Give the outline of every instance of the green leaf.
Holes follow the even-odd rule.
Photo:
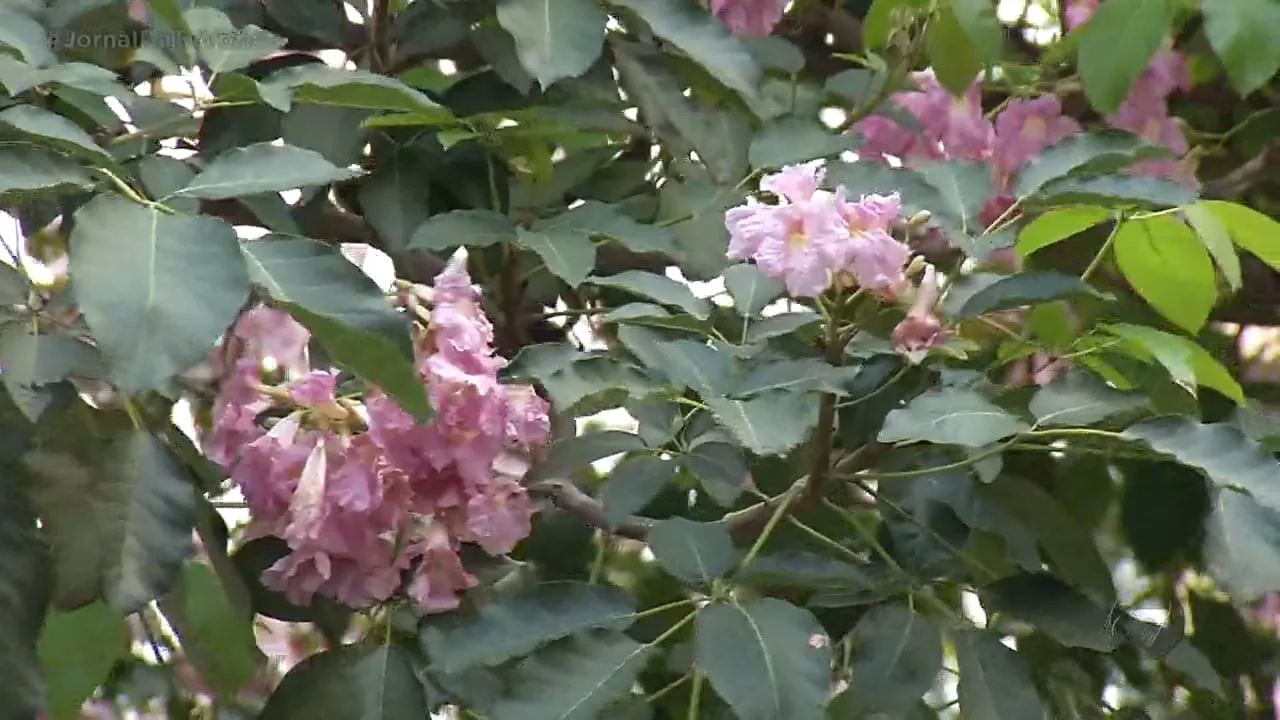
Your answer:
[[[821,321],[821,317],[815,312],[804,311],[779,314],[758,320],[747,327],[746,342],[750,344],[789,334],[817,324]]]
[[[539,231],[552,228],[578,231],[593,235],[603,236],[616,241],[633,252],[646,253],[654,252],[672,255],[675,251],[675,237],[669,229],[652,224],[640,223],[616,206],[593,200],[589,200],[554,217],[535,222],[532,229]]]
[[[1071,237],[1103,222],[1113,214],[1105,208],[1086,206],[1074,206],[1051,210],[1039,216],[1024,226],[1019,232],[1015,250],[1024,258],[1039,250]]]
[[[1022,306],[1033,305],[1082,296],[1107,299],[1112,297],[1096,290],[1076,276],[1053,271],[1030,271],[1006,277],[982,289],[969,298],[955,316],[957,320],[968,320],[989,313]]]
[[[576,287],[586,280],[596,263],[596,249],[589,235],[571,230],[555,230],[535,231],[517,228],[517,243],[537,253],[549,271],[563,280],[571,287]]]
[[[1227,369],[1205,349],[1191,339],[1144,326],[1120,323],[1101,326],[1104,331],[1119,336],[1138,348],[1149,352],[1161,365],[1165,367],[1176,382],[1193,392],[1197,384],[1215,389],[1238,404],[1244,403],[1243,390]]]
[[[1117,266],[1137,293],[1158,312],[1175,324],[1192,333],[1198,332],[1205,323],[1217,297],[1214,268],[1205,247],[1186,224],[1170,216],[1162,215],[1122,222],[1115,236],[1114,253]]]
[[[763,125],[752,140],[748,152],[749,163],[755,169],[776,169],[784,166],[837,155],[855,149],[860,139],[854,134],[836,134],[817,120],[789,115],[774,119]]]
[[[1127,439],[1143,443],[1158,453],[1170,456],[1179,462],[1200,471],[1215,485],[1247,492],[1264,506],[1280,512],[1280,487],[1273,481],[1280,470],[1280,462],[1234,425],[1227,423],[1202,424],[1191,418],[1172,416],[1157,419],[1129,427],[1121,434]]]
[[[46,618],[38,643],[38,653],[48,687],[47,711],[51,720],[71,720],[80,718],[82,705],[106,680],[115,662],[129,658],[130,635],[124,616],[99,601],[69,613],[52,612]]]
[[[578,472],[596,461],[616,455],[642,449],[646,446],[640,437],[632,433],[616,430],[603,430],[556,441],[549,448],[545,458],[531,469],[527,476],[530,481],[553,478]]]
[[[11,265],[0,263],[0,305],[7,305],[26,304],[29,299],[31,285],[23,271]]]
[[[261,720],[307,720],[318,717],[335,720],[421,720],[429,715],[424,690],[415,673],[413,656],[409,650],[398,644],[355,644],[339,646],[308,657],[289,671],[268,699],[260,715]]]
[[[76,299],[110,367],[113,380],[126,393],[150,389],[201,360],[234,319],[248,297],[249,277],[236,234],[229,224],[210,217],[167,213],[135,204],[115,195],[99,195],[75,212],[75,225],[69,237],[69,274],[75,278]]]
[[[925,161],[913,166],[914,171],[927,183],[938,191],[940,202],[931,210],[934,214],[946,219],[965,234],[972,235],[983,230],[970,222],[976,217],[990,193],[990,167],[984,163],[969,161],[951,160],[947,161]],[[967,253],[980,259],[985,259],[985,254],[978,254],[966,246]]]
[[[1128,133],[1112,130],[1100,130],[1069,136],[1050,146],[1033,158],[1014,174],[1011,183],[1011,191],[1019,198],[1039,193],[1050,181],[1090,173],[1119,171],[1133,162],[1162,152],[1141,138]]]
[[[778,360],[757,365],[751,368],[744,379],[732,392],[732,396],[744,398],[766,392],[784,390],[797,393],[810,392],[827,392],[844,395],[844,391],[841,385],[842,375],[841,369],[815,358],[805,358],[790,360]]]
[[[1119,415],[1147,406],[1147,399],[1142,395],[1113,389],[1096,376],[1087,372],[1070,370],[1061,374],[1048,384],[1038,389],[1028,405],[1039,426],[1089,426]]]
[[[317,152],[294,146],[259,143],[225,152],[215,158],[183,188],[175,192],[174,196],[204,199],[223,199],[328,184],[353,178],[361,174],[356,171],[336,167]]]
[[[45,705],[46,681],[41,676],[41,661],[37,656],[37,642],[44,624],[51,591],[50,552],[38,529],[36,515],[26,497],[13,480],[14,473],[7,471],[0,479],[0,669],[5,679],[0,685],[0,704],[8,713],[34,718]],[[51,703],[48,709],[56,720],[68,717],[68,713],[56,714],[66,703],[62,694],[64,675],[56,669],[48,677]],[[78,646],[69,663],[93,654]],[[0,43],[5,40],[0,30]]]
[[[437,214],[430,217],[414,231],[407,247],[411,249],[443,251],[456,246],[472,247],[487,247],[499,243],[516,241],[517,228],[514,222],[504,215],[490,210],[466,209]]]
[[[544,90],[558,80],[578,77],[585,73],[599,57],[603,46],[607,16],[594,0],[499,0],[497,10],[497,21],[514,38],[516,53],[522,65],[533,75]]]
[[[847,698],[841,701],[842,717],[863,717],[880,713],[895,716],[908,711],[932,688],[942,667],[942,638],[939,628],[930,620],[898,604],[885,604],[874,607],[861,617],[852,632],[853,658]]]
[[[1198,204],[1213,214],[1226,228],[1234,242],[1240,247],[1253,254],[1274,269],[1280,269],[1280,250],[1274,240],[1280,233],[1280,223],[1258,211],[1240,204],[1217,200],[1206,200]]]
[[[599,321],[603,324],[627,323],[665,329],[694,332],[706,336],[712,336],[715,328],[709,323],[685,314],[673,316],[666,308],[650,303],[628,303],[600,316]]]
[[[609,276],[593,276],[588,280],[594,285],[617,288],[636,295],[652,299],[662,304],[677,307],[699,319],[707,319],[710,314],[710,306],[706,300],[696,297],[687,285],[658,274],[637,270],[628,270]]]
[[[926,38],[930,60],[940,84],[956,97],[962,95],[983,68],[983,57],[961,24],[953,8],[944,5],[936,11],[927,27]]]
[[[737,552],[727,531],[722,524],[696,522],[680,517],[674,517],[654,524],[647,537],[648,547],[662,567],[673,576],[687,582],[696,583],[706,583],[727,573],[737,561]]]
[[[1169,0],[1109,0],[1102,4],[1079,30],[1077,61],[1086,96],[1094,109],[1103,114],[1112,113],[1125,98],[1134,82],[1163,42],[1173,19],[1173,6]]]
[[[64,190],[71,188],[89,188],[96,182],[78,162],[64,155],[40,147],[4,145],[0,157],[0,197],[13,192],[25,193],[35,191]]]
[[[184,566],[181,579],[171,594],[159,601],[166,618],[178,635],[184,653],[199,672],[202,679],[223,699],[233,699],[241,689],[253,679],[258,668],[258,649],[250,615],[241,612],[234,607],[213,570],[206,564],[190,562]]]
[[[717,398],[705,398],[705,403],[724,427],[748,450],[762,456],[785,454],[807,440],[811,430],[817,424],[817,406],[813,398],[803,393],[776,391],[762,393],[748,400]]]
[[[1050,575],[1041,573],[1012,575],[980,588],[984,608],[989,614],[997,612],[1031,624],[1065,646],[1086,648],[1100,652],[1111,652],[1119,646],[1121,637],[1112,627],[1109,611]]]
[[[65,152],[80,155],[98,163],[115,164],[112,156],[95,142],[91,136],[70,120],[56,113],[31,105],[14,105],[0,112],[0,125],[8,126],[20,136],[32,142]]]
[[[23,459],[34,481],[30,490],[52,544],[56,607],[67,610],[80,608],[101,597],[113,608],[125,613],[133,612],[169,590],[191,550],[196,511],[196,493],[182,466],[162,443],[149,433],[135,430],[113,440],[91,464],[68,453],[44,449],[33,450]]]
[[[475,667],[493,667],[529,653],[555,640],[593,628],[623,630],[630,624],[635,613],[633,601],[629,595],[614,587],[573,582],[552,582],[535,585],[514,595],[505,596],[482,606],[474,613],[455,612],[427,618],[421,625],[419,636],[432,670],[457,675]]]
[[[745,195],[740,189],[716,185],[710,181],[695,179],[682,181],[671,178],[659,189],[659,212],[658,221],[672,224],[679,252],[677,259],[684,276],[691,280],[708,280],[719,275],[729,264],[726,253],[730,236],[724,222],[724,211],[740,202]]]
[[[789,74],[802,71],[806,60],[801,50],[794,44],[784,38],[770,35],[770,36],[740,38],[752,54],[763,67]]]
[[[809,612],[776,598],[760,598],[734,604],[712,604],[702,609],[695,621],[694,661],[720,697],[724,699],[739,717],[763,720],[820,720],[829,693],[831,653],[830,642],[823,628]]]
[[[1280,26],[1280,7],[1269,0],[1202,0],[1199,4],[1204,20],[1204,33],[1226,70],[1228,78],[1241,96],[1249,95],[1272,79],[1280,67],[1280,48],[1275,41],[1274,29]]]
[[[1075,587],[1090,592],[1096,601],[1109,603],[1115,599],[1115,593],[1110,568],[1100,555],[1088,531],[1062,507],[1056,499],[1038,485],[1014,476],[1003,475],[994,482],[977,487],[978,495],[992,502],[1034,535],[1053,563],[1056,573]]]
[[[27,323],[14,323],[0,330],[0,379],[14,403],[33,423],[37,420],[49,402],[49,397],[43,386],[61,381],[78,371],[92,376],[99,359],[93,348],[69,335],[59,334],[35,334]]]
[[[741,451],[730,443],[713,441],[695,442],[687,451],[677,457],[679,464],[697,477],[703,490],[721,507],[730,507],[738,498],[746,487],[749,469]]]
[[[901,31],[908,25],[910,20],[921,14],[927,15],[931,4],[923,0],[873,0],[863,21],[862,38],[867,47],[873,49],[886,46],[894,29]]]
[[[254,61],[283,48],[287,44],[287,39],[250,24],[237,28],[225,14],[209,7],[196,7],[184,12],[183,17],[190,30],[191,36],[187,41],[195,40],[195,45],[201,59],[213,74],[234,71],[245,67]]]
[[[430,420],[435,413],[426,395],[425,386],[414,365],[400,344],[392,340],[385,333],[360,329],[326,314],[317,313],[293,301],[277,301],[280,306],[309,331],[314,339],[319,342],[334,364],[377,386],[395,400],[402,409],[421,421]]]
[[[693,389],[704,397],[725,395],[740,382],[740,371],[738,365],[730,354],[722,352],[699,340],[679,339],[656,343],[657,359],[661,362],[650,365],[676,382]]]
[[[435,117],[445,121],[453,118],[451,113],[424,94],[391,77],[363,71],[341,69],[318,63],[310,63],[283,69],[272,74],[262,84],[267,87],[293,90],[293,102],[381,110],[397,110],[417,113],[425,117]]]
[[[960,710],[966,718],[989,720],[1042,720],[1047,717],[1046,709],[1035,688],[1026,665],[1018,654],[1001,643],[998,635],[985,631],[963,630],[954,632],[953,637],[959,673],[958,691]]]
[[[1242,284],[1240,261],[1225,224],[1221,222],[1208,206],[1203,203],[1197,203],[1183,208],[1182,212],[1188,223],[1195,231],[1225,277],[1229,287],[1233,291],[1239,290]]]
[[[1003,410],[975,391],[957,388],[942,388],[928,391],[916,397],[904,407],[892,410],[887,416],[878,436],[879,442],[928,442],[940,444],[954,444],[978,448],[1031,429],[1027,423]]]
[[[486,714],[494,720],[592,720],[616,698],[628,692],[646,663],[651,649],[620,633],[598,631],[567,638],[539,652],[520,663],[510,675],[506,693]]]
[[[744,263],[728,267],[723,274],[723,282],[734,303],[734,307],[738,314],[744,317],[753,317],[758,315],[765,307],[782,296],[785,289],[782,282],[767,277],[754,264]]]
[[[57,60],[49,46],[49,34],[38,22],[17,7],[0,7],[0,45],[6,46],[18,52],[27,63],[39,67],[54,64]],[[42,10],[44,6],[37,6]]]
[[[1184,184],[1165,178],[1141,174],[1104,174],[1094,175],[1070,176],[1050,181],[1037,194],[1027,198],[1024,206],[1028,208],[1049,207],[1086,204],[1116,209],[1151,208],[1163,209],[1184,206],[1197,200],[1197,193]]]
[[[996,13],[996,5],[986,0],[951,0],[951,8],[959,25],[969,39],[985,67],[998,62],[1002,53],[1003,31]]]
[[[1208,570],[1233,593],[1239,601],[1249,602],[1266,593],[1280,589],[1280,512],[1272,507],[1265,507],[1247,494],[1228,489],[1217,491],[1213,508],[1205,522],[1206,535],[1204,553]]]
[[[762,74],[760,67],[745,44],[731,33],[723,23],[700,6],[680,0],[616,0],[616,4],[631,10],[647,23],[656,35],[668,41],[706,69],[718,82],[747,96],[756,95]]]
[[[412,357],[408,326],[403,315],[390,308],[380,287],[342,254],[339,248],[313,239],[272,233],[257,239],[241,242],[241,248],[248,264],[251,281],[260,285],[277,301],[292,302],[312,312],[354,328],[382,333],[400,348],[403,356]]]
[[[630,515],[641,510],[658,495],[677,470],[674,461],[650,455],[637,455],[623,460],[612,471],[600,492],[600,498],[603,505],[605,518],[611,528],[615,528]]]

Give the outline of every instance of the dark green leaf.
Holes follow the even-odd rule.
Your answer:
[[[47,616],[37,649],[48,687],[47,711],[52,720],[71,720],[80,718],[82,705],[106,680],[114,664],[129,657],[130,634],[124,616],[99,601],[69,613],[52,612]]]
[[[1197,686],[1223,697],[1222,678],[1202,652],[1198,650],[1195,646],[1184,640],[1174,647],[1163,659],[1166,665],[1184,674]]]
[[[294,102],[380,110],[397,110],[414,112],[444,120],[452,119],[451,113],[424,94],[391,77],[363,71],[334,68],[323,64],[310,63],[286,68],[270,75],[263,83],[267,88],[292,89]]]
[[[258,668],[258,651],[251,616],[238,610],[233,606],[218,577],[208,565],[192,562],[185,564],[181,579],[171,594],[160,601],[160,605],[169,623],[177,633],[185,655],[200,673],[200,677],[223,699],[232,699],[253,678]]]
[[[203,199],[224,199],[333,183],[359,176],[359,172],[335,166],[318,153],[298,146],[259,143],[245,147],[233,149],[216,157],[184,187],[176,192],[176,196]]]
[[[605,518],[612,529],[632,514],[641,510],[658,495],[675,473],[676,467],[674,461],[649,455],[639,455],[622,460],[612,471],[600,492],[600,498],[604,508]]]
[[[734,301],[735,310],[743,317],[753,317],[759,314],[763,309],[782,295],[785,289],[782,282],[766,277],[754,264],[744,263],[728,267],[723,274],[723,280],[726,289]]]
[[[857,136],[850,134],[836,134],[817,120],[792,116],[784,116],[767,122],[756,134],[751,143],[748,153],[749,161],[752,167],[758,169],[776,169],[784,166],[837,155],[843,152],[855,149],[859,140]]]
[[[665,276],[638,270],[628,270],[611,276],[592,276],[589,281],[596,285],[617,288],[644,297],[649,298],[665,305],[677,307],[700,319],[708,319],[710,312],[709,302],[695,296],[686,284],[680,283]]]
[[[470,35],[477,51],[485,61],[502,80],[522,94],[528,94],[535,80],[521,63],[513,36],[503,28],[491,25],[486,25],[475,28]]]
[[[429,715],[424,690],[415,673],[413,656],[409,650],[398,644],[372,645],[341,645],[311,656],[292,668],[269,697],[260,717],[264,720],[309,720],[319,717],[335,720],[421,720]]]
[[[41,661],[37,657],[37,641],[44,623],[51,590],[50,553],[37,526],[36,516],[26,498],[13,480],[12,470],[0,477],[0,672],[4,672],[4,681],[0,683],[0,706],[14,716],[35,717],[45,704],[46,682],[41,676]],[[64,675],[56,671],[48,677],[51,692],[59,692]],[[64,708],[67,702],[61,693],[52,696],[51,710]],[[84,648],[78,648],[68,660],[81,659]],[[5,40],[0,30],[0,43]]]
[[[982,162],[952,160],[948,161],[925,161],[913,167],[922,179],[938,191],[940,202],[931,212],[951,219],[964,233],[972,235],[984,231],[975,222],[983,204],[990,195],[990,167]],[[967,250],[970,255],[982,260],[986,257]]]
[[[748,400],[739,400],[720,398],[706,398],[705,402],[723,426],[747,449],[759,455],[783,455],[807,440],[811,430],[817,422],[817,405],[812,397],[802,393],[780,391],[762,393]]]
[[[94,180],[80,164],[64,155],[40,147],[4,145],[4,150],[0,154],[0,197],[12,192],[24,192],[66,189],[70,187],[86,188],[93,186]]]
[[[100,195],[78,210],[69,240],[69,274],[75,278],[76,299],[110,366],[113,380],[125,391],[149,390],[202,359],[235,317],[249,294],[249,277],[234,230],[224,222],[209,217],[167,213],[137,205],[116,195]]]
[[[687,582],[708,582],[723,575],[732,568],[737,559],[737,554],[730,537],[723,525],[716,523],[700,523],[677,517],[655,523],[647,537],[649,548],[659,563],[672,575]]]
[[[954,633],[954,642],[959,672],[959,685],[958,689],[960,708],[966,718],[986,720],[1044,720],[1047,716],[1045,706],[1038,695],[1025,663],[1017,653],[1002,644],[998,635],[983,631],[965,630]]]
[[[1172,322],[1192,333],[1198,332],[1205,322],[1217,298],[1214,267],[1205,247],[1185,223],[1171,216],[1161,215],[1137,220],[1124,221],[1116,233],[1114,244],[1116,264],[1137,293],[1157,311]]]
[[[101,597],[112,607],[124,613],[133,612],[169,590],[191,550],[196,511],[196,492],[182,467],[161,442],[147,432],[133,431],[115,439],[106,447],[104,455],[90,464],[68,453],[44,449],[32,450],[24,460],[33,477],[32,494],[53,548],[53,569],[55,576],[55,605],[61,609],[77,609]]]
[[[740,449],[726,442],[708,441],[694,443],[686,452],[677,458],[681,466],[696,476],[704,490],[721,507],[730,507],[738,498],[746,486],[749,469]]]
[[[13,105],[0,112],[0,125],[6,126],[27,140],[53,149],[80,155],[97,163],[114,164],[112,156],[95,142],[91,136],[70,120],[56,113],[31,105]]]
[[[776,598],[761,598],[734,604],[713,604],[701,610],[695,622],[695,662],[720,697],[728,703],[738,717],[747,720],[819,720],[829,692],[831,652],[830,642],[823,628],[809,612]]]
[[[733,356],[718,350],[700,340],[678,339],[656,343],[656,349],[661,362],[653,366],[674,381],[695,390],[704,397],[725,395],[740,382],[740,372]]]
[[[57,334],[35,334],[27,324],[15,323],[0,330],[0,365],[3,369],[0,378],[13,401],[30,420],[36,421],[51,399],[42,386],[59,382],[76,372],[94,375],[99,360],[94,349],[69,335]]]
[[[1116,209],[1126,209],[1137,207],[1169,208],[1182,206],[1194,202],[1197,198],[1196,192],[1184,184],[1164,178],[1145,174],[1105,174],[1095,175],[1069,176],[1048,182],[1036,195],[1028,197],[1024,206],[1028,208],[1086,204]]]
[[[1107,299],[1111,297],[1094,289],[1078,277],[1054,271],[1032,271],[1010,276],[996,282],[972,295],[956,315],[956,320],[967,320],[992,312],[1083,296]]]
[[[736,37],[731,34],[723,23],[700,6],[680,0],[617,0],[617,4],[632,10],[647,23],[656,35],[670,42],[701,65],[719,82],[748,96],[756,94],[761,77],[761,70],[747,47]]]
[[[456,675],[479,666],[497,666],[563,637],[593,628],[625,629],[631,622],[635,608],[629,595],[611,586],[566,582],[555,582],[536,585],[517,594],[504,597],[483,606],[473,615],[460,611],[428,618],[420,627],[420,638],[433,670]]]
[[[747,327],[746,343],[756,343],[776,337],[782,336],[819,323],[821,319],[817,313],[811,312],[790,312],[771,316],[752,323]]]
[[[358,200],[367,220],[384,242],[388,250],[407,248],[416,230],[427,221],[430,213],[428,202],[430,184],[428,179],[420,175],[420,169],[407,160],[397,158],[376,169],[373,174],[362,179],[359,186]]]
[[[1280,48],[1275,41],[1273,30],[1280,25],[1280,6],[1269,0],[1206,0],[1199,4],[1204,17],[1204,33],[1225,68],[1232,84],[1241,96],[1247,96],[1273,79],[1280,66]]]
[[[651,648],[617,632],[595,632],[567,638],[533,655],[517,666],[511,675],[507,692],[487,713],[494,720],[592,720],[616,698],[627,693],[647,660]]]
[[[534,231],[517,228],[517,243],[537,253],[549,271],[566,282],[571,287],[576,287],[586,280],[596,263],[596,249],[589,235],[571,230],[552,229],[540,231]]]
[[[954,444],[978,448],[1030,429],[1027,423],[1003,410],[975,391],[956,388],[945,388],[929,391],[916,397],[904,407],[893,410],[888,415],[878,437],[880,442],[930,442],[940,444]]]
[[[1105,208],[1086,206],[1076,206],[1055,209],[1044,213],[1025,225],[1019,232],[1015,248],[1021,256],[1026,257],[1039,250],[1080,233],[1102,222],[1113,214]]]
[[[1031,399],[1029,409],[1039,425],[1057,426],[1086,426],[1101,422],[1111,417],[1145,407],[1148,401],[1140,394],[1120,391],[1110,387],[1096,376],[1085,371],[1069,371],[1060,375],[1047,385],[1040,388]]]
[[[1038,193],[1048,182],[1070,175],[1091,172],[1115,172],[1147,154],[1158,152],[1143,139],[1128,133],[1117,131],[1103,130],[1069,136],[1050,146],[1015,173],[1011,182],[1011,188],[1016,197],[1025,197]]]
[[[407,248],[437,251],[442,251],[452,247],[487,247],[498,243],[516,241],[517,229],[515,223],[505,216],[491,210],[471,209],[467,210],[456,210],[431,216],[414,231]]]
[[[586,434],[557,441],[551,445],[545,458],[532,469],[527,477],[531,480],[554,478],[575,473],[594,462],[611,456],[645,448],[644,442],[638,435],[617,430],[606,430]]]
[[[679,252],[678,263],[686,277],[692,280],[708,280],[719,275],[729,264],[726,254],[729,238],[723,215],[724,210],[740,202],[745,193],[735,188],[718,186],[708,181],[669,179],[659,191],[659,221],[673,225]]]
[[[1280,513],[1280,487],[1274,481],[1280,471],[1280,462],[1231,423],[1202,424],[1188,417],[1166,417],[1131,426],[1122,433],[1125,438],[1143,443],[1157,452],[1170,456],[1183,464],[1201,471],[1211,482],[1222,487],[1242,490],[1252,495],[1258,503]]]
[[[849,713],[844,717],[859,717],[880,713],[896,716],[909,710],[932,688],[942,667],[942,640],[940,630],[932,621],[898,604],[886,604],[875,607],[862,616],[852,633],[853,659],[847,699],[840,705]]]
[[[565,230],[574,230],[594,235],[604,236],[616,241],[631,251],[643,253],[655,252],[673,255],[675,248],[674,236],[670,230],[653,224],[640,223],[616,206],[593,200],[589,200],[552,218],[539,221],[532,226],[537,231],[553,228]]]
[[[516,53],[522,64],[537,80],[544,90],[558,80],[577,77],[585,73],[600,56],[608,17],[594,0],[499,0],[497,10],[498,23],[514,38]]]
[[[213,74],[238,70],[258,59],[271,54],[286,45],[286,39],[253,25],[247,25],[237,28],[225,14],[209,7],[196,7],[184,12],[183,17],[200,58]]]
[[[763,67],[781,71],[785,73],[798,73],[803,69],[805,61],[802,51],[794,44],[783,37],[771,36],[741,38],[741,40],[752,54]]]
[[[843,377],[840,369],[814,357],[805,359],[781,360],[755,365],[737,387],[732,391],[732,396],[745,398],[765,392],[780,390],[795,392],[825,392],[844,394],[841,385]]]
[[[989,613],[998,612],[1032,624],[1065,646],[1086,648],[1101,652],[1110,652],[1119,646],[1121,639],[1109,619],[1109,611],[1055,578],[1046,574],[1021,574],[999,580],[981,588],[984,608]]]

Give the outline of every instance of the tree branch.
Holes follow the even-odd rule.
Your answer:
[[[1252,158],[1234,170],[1205,184],[1201,192],[1202,197],[1221,199],[1233,199],[1244,195],[1258,183],[1269,177],[1271,171],[1280,165],[1280,142],[1272,142]]]

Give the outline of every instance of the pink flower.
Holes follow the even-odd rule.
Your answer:
[[[946,333],[932,308],[939,296],[939,288],[934,267],[930,264],[926,268],[915,298],[904,319],[897,324],[891,333],[891,341],[896,351],[904,353],[919,352],[935,345],[945,339]]]
[[[241,315],[233,330],[233,334],[244,342],[245,354],[260,358],[267,357],[274,359],[283,369],[304,373],[307,367],[306,351],[310,336],[308,331],[286,312],[263,306],[250,309]]]
[[[498,479],[483,493],[472,495],[467,504],[467,520],[468,540],[475,542],[492,555],[498,555],[510,552],[520,540],[529,535],[531,530],[530,519],[532,514],[527,494],[522,486],[510,479]]]
[[[333,401],[337,374],[331,371],[316,371],[312,370],[286,387],[293,400],[300,404],[317,406]]]
[[[1107,120],[1114,127],[1128,131],[1143,138],[1152,144],[1166,146],[1175,153],[1180,155],[1189,151],[1189,146],[1181,130],[1168,112],[1164,102],[1160,101],[1152,104],[1139,103],[1126,99]]]
[[[1084,23],[1097,9],[1100,0],[1065,0],[1063,10],[1064,30],[1075,29]]]
[[[857,149],[860,159],[877,162],[884,162],[884,156],[892,156],[900,159],[913,158],[938,159],[942,157],[941,149],[916,133],[903,127],[888,117],[881,115],[870,115],[854,125],[852,130],[862,136],[862,142]]]
[[[711,0],[711,11],[723,21],[734,34],[742,36],[762,36],[770,34],[775,26],[779,23],[789,0]]]
[[[776,206],[772,211],[782,216],[781,231],[769,237],[761,244],[754,257],[757,265],[767,277],[783,281],[789,294],[796,297],[814,297],[822,294],[830,284],[832,273],[840,264],[842,248],[848,236],[842,220],[830,198],[820,201],[797,205]]]
[[[456,608],[459,602],[457,593],[478,584],[476,578],[466,572],[451,542],[448,534],[442,526],[432,525],[418,533],[419,540],[409,549],[409,554],[419,559],[419,564],[407,588],[407,593],[417,606],[429,612],[441,612]]]
[[[1000,193],[988,197],[979,209],[978,220],[985,229],[992,226],[1014,204],[1015,200],[1010,194]]]
[[[1030,99],[1012,99],[995,119],[995,133],[997,140],[993,156],[997,170],[1002,173],[1012,173],[1045,148],[1068,136],[1081,132],[1081,127],[1075,120],[1062,114],[1061,102],[1056,95],[1046,94]]]
[[[858,285],[886,297],[896,296],[906,284],[904,269],[911,254],[910,248],[892,237],[888,229],[901,212],[901,201],[897,193],[886,196],[872,194],[862,196],[858,202],[846,202],[842,187],[837,193],[837,206],[846,223],[850,239],[845,249],[840,265],[852,273]]]
[[[761,190],[776,195],[785,203],[801,203],[811,200],[825,176],[824,162],[820,159],[801,164],[786,166],[776,173],[763,176],[759,185]]]
[[[976,78],[963,95],[956,97],[940,85],[931,71],[913,73],[912,77],[923,90],[919,93],[908,93],[900,102],[921,122],[927,138],[938,141],[947,157],[954,159],[981,159],[990,154],[995,140],[995,132],[991,123],[984,117],[981,104],[981,86]]]

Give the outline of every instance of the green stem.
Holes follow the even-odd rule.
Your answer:
[[[687,720],[697,720],[700,705],[702,689],[704,682],[704,675],[699,671],[695,669],[693,676],[693,682],[687,715]]]
[[[677,608],[692,605],[694,601],[690,599],[682,599],[644,610],[636,613],[631,616],[632,621],[638,621]]]
[[[748,551],[738,568],[739,573],[748,566],[759,553],[766,541],[780,522],[791,504],[799,493],[806,485],[805,483],[795,483],[784,495],[754,543]]]
[[[645,703],[652,703],[657,701],[692,678],[692,674],[685,674],[651,694],[645,698]]]
[[[1119,230],[1126,219],[1122,216],[1115,218],[1115,222],[1106,240],[1102,246],[1081,275],[1081,280],[1085,282],[1100,265],[1103,259],[1111,248],[1115,241]]]

